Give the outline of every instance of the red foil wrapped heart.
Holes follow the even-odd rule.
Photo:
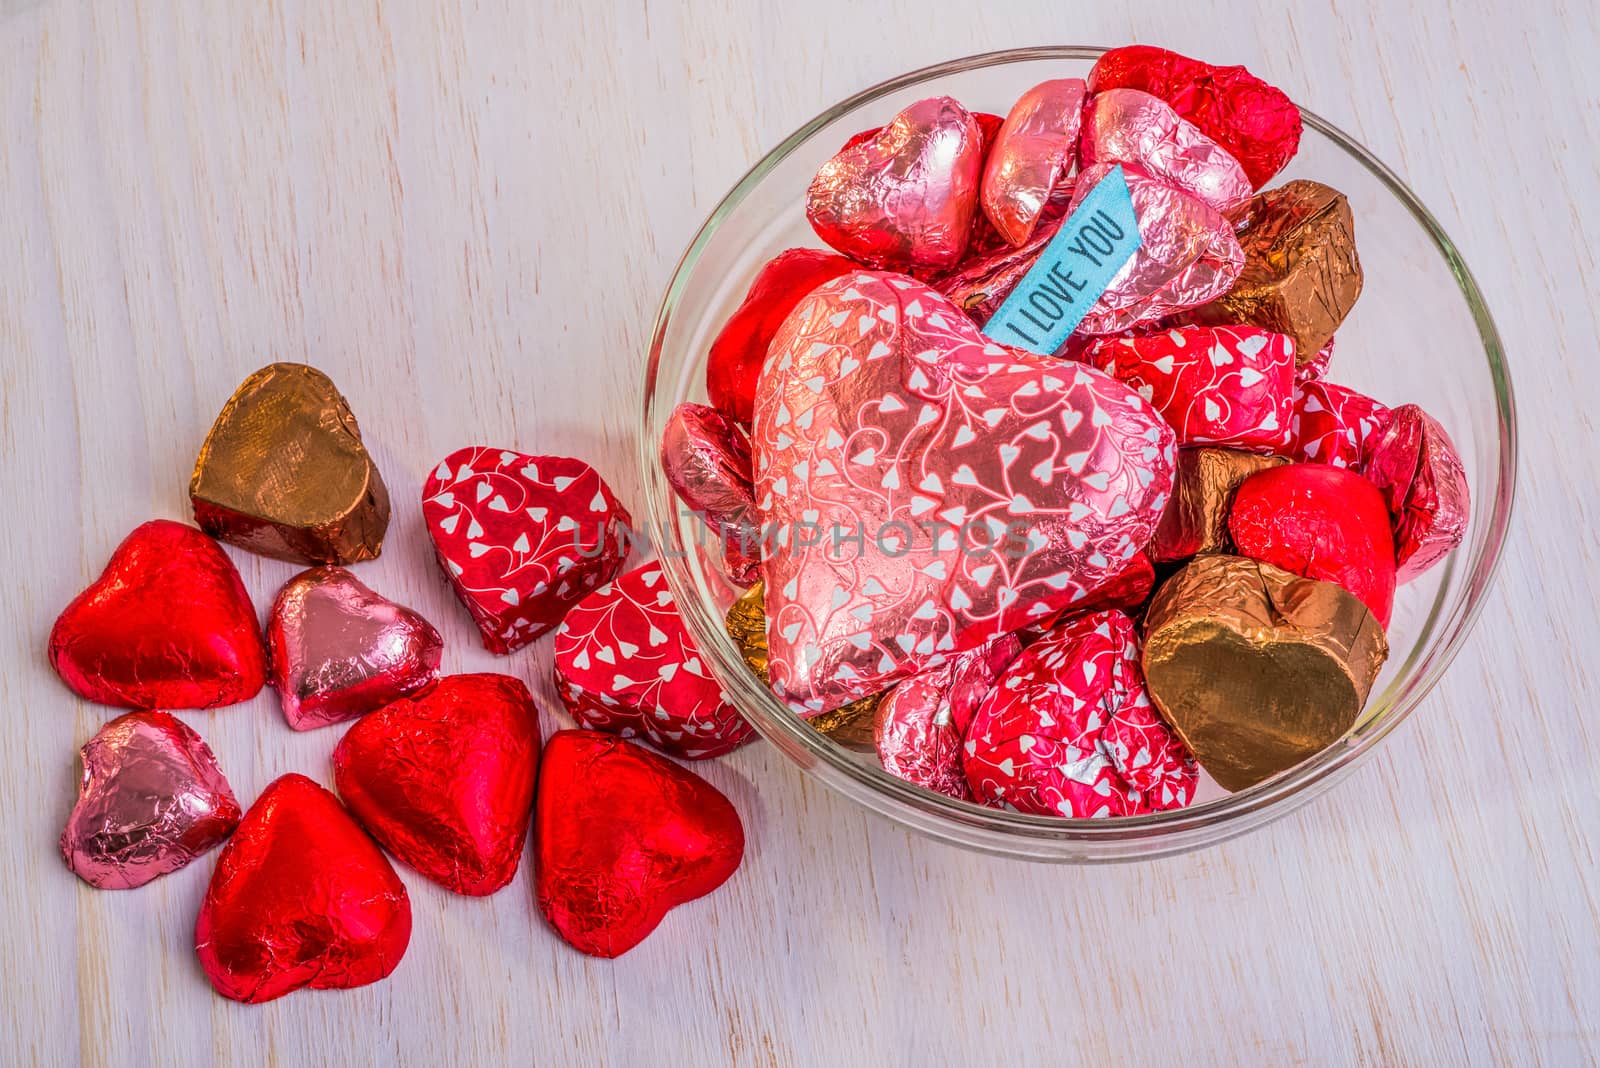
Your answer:
[[[78,798],[59,841],[68,868],[87,883],[100,889],[130,889],[184,866],[222,842],[239,822],[241,810],[209,747],[192,729],[166,712],[143,711],[124,714],[102,727],[80,750],[82,773]]]
[[[1079,171],[1069,211],[1073,211],[1113,167],[1122,166],[1142,239],[1141,246],[1117,273],[1077,328],[1080,334],[1117,334],[1135,325],[1160,319],[1174,312],[1205,303],[1228,291],[1245,264],[1244,254],[1228,220],[1204,202],[1152,176],[1134,164],[1099,163]]]
[[[410,697],[399,699],[355,723],[339,742],[333,756],[336,788],[347,807],[385,849],[431,880],[458,894],[481,896],[494,893],[513,880],[523,851],[533,804],[541,734],[536,706],[526,686],[515,677],[485,673],[447,676]]]
[[[818,249],[794,248],[779,253],[758,272],[739,308],[731,315],[711,345],[707,365],[707,389],[711,404],[731,420],[746,426],[752,421],[756,383],[773,336],[797,303],[819,285],[857,269],[857,265],[845,257]]]
[[[984,149],[982,130],[974,115],[948,96],[913,102],[867,140],[843,149],[820,168],[808,191],[806,213],[816,233],[831,247],[864,265],[887,268],[946,268],[958,263],[966,249],[976,213]]]
[[[897,777],[962,801],[973,799],[962,763],[962,746],[966,731],[977,709],[1003,671],[1022,652],[1022,644],[1016,635],[1007,634],[975,649],[959,654],[944,665],[899,682],[879,704],[874,717],[874,746],[883,769]]]
[[[1108,610],[1068,617],[1023,652],[984,699],[968,729],[964,753],[965,770],[975,796],[986,803],[1026,813],[1081,818],[1124,816],[1182,807],[1192,800],[1198,777],[1193,757],[1154,711],[1140,668],[1141,649],[1134,623],[1120,611]]]
[[[1395,553],[1388,512],[1381,493],[1362,476],[1346,469],[1315,463],[1295,463],[1260,471],[1246,478],[1235,491],[1227,526],[1237,554],[1268,563],[1293,574],[1336,583],[1360,599],[1386,629],[1389,621],[1395,589]]]
[[[331,793],[303,775],[290,774],[273,781],[246,813],[218,861],[196,922],[195,937],[200,964],[216,991],[233,1000],[254,1003],[270,1001],[300,988],[329,989],[363,986],[388,976],[400,962],[409,941],[412,919],[407,891],[383,854]]]
[[[1291,438],[1286,454],[1294,460],[1326,464],[1360,471],[1364,468],[1372,439],[1388,419],[1389,409],[1377,401],[1352,389],[1319,379],[1303,380],[1297,384],[1291,419]]]
[[[685,627],[658,563],[651,563],[626,573],[588,597],[568,615],[556,632],[554,651],[556,690],[576,720],[590,728],[640,739],[675,756],[696,759],[719,756],[753,738],[753,731],[728,701],[704,663],[697,645]]]
[[[524,646],[555,627],[568,610],[591,591],[616,577],[626,556],[625,536],[632,520],[598,473],[587,464],[573,458],[527,455],[508,450],[470,447],[453,452],[431,474],[423,490],[423,516],[442,569],[478,626],[485,648],[500,655]]]
[[[1294,390],[1294,351],[1292,338],[1253,327],[1185,327],[1139,337],[1103,339],[1084,352],[1083,361],[1122,381],[1148,399],[1177,432],[1180,445],[1217,445],[1265,451],[1281,451],[1289,444]]]
[[[62,680],[79,696],[97,703],[133,708],[206,708],[237,703],[253,697],[266,682],[266,650],[254,610],[236,569],[215,541],[191,525],[157,519],[137,527],[119,545],[101,575],[63,610],[49,635],[48,658]]]
[[[1240,66],[1220,67],[1150,45],[1134,45],[1108,50],[1094,66],[1087,81],[1091,94],[1118,88],[1136,89],[1159,97],[1204,134],[1221,144],[1242,166],[1255,188],[1260,188],[1294,156],[1298,148],[1303,125],[1299,111],[1286,95]]]
[[[1414,580],[1455,548],[1464,538],[1470,510],[1470,492],[1461,458],[1444,427],[1419,407],[1409,403],[1389,411],[1381,429],[1371,441],[1363,472],[1381,491],[1391,515],[1398,569],[1397,580],[1402,583]]]
[[[1052,193],[1066,180],[1075,159],[1086,88],[1081,78],[1048,80],[1026,91],[1011,108],[988,150],[984,165],[980,196],[983,212],[996,231],[1012,246],[1021,246],[1029,240]]]
[[[664,472],[682,503],[702,516],[717,539],[729,579],[736,584],[749,587],[760,575],[759,518],[753,500],[751,446],[743,429],[714,408],[686,402],[677,406],[667,420],[658,454]]]
[[[359,717],[426,685],[438,675],[443,641],[435,628],[417,612],[379,596],[343,567],[318,567],[295,576],[280,591],[270,612],[267,630],[272,684],[278,691],[285,718],[294,730],[306,730]]]
[[[807,716],[870,696],[959,652],[1077,602],[1121,568],[1150,538],[1172,485],[1173,434],[1154,409],[1131,389],[1096,371],[991,343],[939,293],[904,276],[866,272],[830,282],[803,301],[778,334],[759,389],[754,435],[758,507],[773,532],[764,559],[770,677],[774,690]]]
[[[1156,96],[1133,89],[1109,89],[1092,97],[1086,110],[1079,147],[1079,161],[1084,170],[1101,163],[1132,163],[1151,176],[1196,198],[1224,215],[1231,216],[1249,202],[1254,189],[1240,165],[1227,151]]]
[[[672,908],[711,892],[733,875],[743,858],[744,831],[736,810],[722,794],[704,780],[668,760],[618,737],[568,729],[550,737],[541,767],[535,822],[535,886],[539,910],[563,939],[586,955],[610,958],[620,956],[648,936]]]

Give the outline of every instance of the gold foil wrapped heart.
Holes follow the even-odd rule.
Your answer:
[[[1179,449],[1177,456],[1174,488],[1147,551],[1156,563],[1171,563],[1201,554],[1223,552],[1228,548],[1227,519],[1234,492],[1245,478],[1258,471],[1284,464],[1283,458],[1230,449],[1200,447]]]
[[[1268,564],[1232,555],[1200,556],[1166,580],[1147,610],[1144,673],[1152,699],[1207,772],[1227,790],[1243,790],[1292,767],[1338,741],[1353,727],[1388,651],[1383,628],[1359,599],[1333,583],[1299,577]]]
[[[267,556],[303,563],[345,564],[378,557],[390,517],[390,504],[386,487],[361,438],[359,427],[346,401],[326,374],[306,365],[279,362],[253,373],[233,394],[215,421],[196,462],[189,490],[198,524],[215,538]]]

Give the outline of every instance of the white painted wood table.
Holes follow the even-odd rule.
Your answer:
[[[0,0],[0,359],[3,415],[0,724],[0,1051],[21,1063],[333,1063],[946,1064],[1383,1063],[1591,1063],[1600,1053],[1600,693],[1595,663],[1600,557],[1596,224],[1600,201],[1600,19],[1593,4],[1475,0],[1117,5],[896,2],[628,4],[426,0],[384,3]],[[353,402],[397,504],[386,551],[361,574],[445,629],[447,670],[508,668],[532,682],[552,709],[548,642],[505,662],[484,654],[429,561],[415,488],[438,457],[472,440],[589,457],[628,500],[639,501],[634,447],[645,333],[671,266],[708,209],[761,152],[828,103],[892,73],[968,52],[1037,42],[1131,40],[1249,64],[1365,141],[1435,208],[1477,272],[1508,341],[1523,429],[1519,503],[1508,556],[1476,635],[1432,697],[1368,765],[1335,791],[1267,830],[1191,856],[1106,869],[1036,867],[976,857],[915,838],[822,791],[761,744],[705,769],[745,813],[751,845],[741,872],[618,963],[571,952],[537,920],[525,876],[492,900],[459,900],[410,875],[416,922],[410,953],[392,980],[353,992],[299,994],[262,1008],[216,997],[197,968],[190,935],[209,860],[131,894],[90,891],[64,871],[54,841],[73,797],[76,747],[112,713],[77,701],[51,676],[43,650],[51,619],[138,521],[186,515],[186,477],[204,431],[233,386],[270,359],[309,360],[328,370]],[[266,693],[246,706],[193,715],[244,800],[291,769],[328,779],[330,733],[291,734]],[[294,568],[233,553],[259,606]]]

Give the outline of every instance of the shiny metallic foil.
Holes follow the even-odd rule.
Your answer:
[[[1026,91],[1012,107],[991,146],[984,167],[980,197],[984,214],[1010,245],[1019,247],[1028,241],[1053,191],[1065,180],[1072,167],[1077,147],[1086,86],[1080,78],[1048,80]]]
[[[67,867],[88,884],[103,889],[127,889],[140,886],[163,874],[177,870],[221,843],[237,826],[242,812],[209,747],[193,730],[167,712],[141,711],[120,716],[101,728],[80,750],[82,773],[77,800],[59,842]]]
[[[1310,180],[1297,180],[1254,196],[1244,211],[1239,240],[1246,260],[1232,289],[1188,314],[1189,321],[1206,324],[1248,323],[1295,337],[1298,365],[1316,362],[1355,303],[1363,287],[1363,275],[1356,249],[1352,214],[1346,196],[1329,187]]]
[[[270,681],[278,691],[285,718],[294,730],[306,730],[359,717],[422,687],[437,677],[443,642],[436,629],[418,613],[378,595],[341,567],[319,567],[297,574],[279,593],[270,612],[267,631],[270,654]]]
[[[739,585],[749,585],[760,576],[759,519],[753,499],[750,443],[743,429],[716,409],[705,405],[683,403],[672,411],[662,436],[659,457],[669,483],[687,508],[702,515],[719,543],[729,578]]]
[[[911,104],[870,137],[841,150],[820,168],[808,191],[806,214],[817,234],[833,248],[865,265],[900,270],[911,268],[947,268],[957,263],[965,252],[977,210],[984,147],[981,128],[975,116],[950,97],[934,97]]]
[[[1147,610],[1144,673],[1153,700],[1208,773],[1227,790],[1243,790],[1292,767],[1338,741],[1354,724],[1389,650],[1381,626],[1359,599],[1333,583],[1303,578],[1267,564],[1228,554],[1199,556],[1165,582]]]
[[[1204,202],[1152,176],[1136,165],[1122,164],[1144,243],[1113,279],[1078,327],[1079,334],[1110,334],[1212,300],[1230,289],[1245,262],[1231,222]],[[1116,164],[1100,163],[1079,172],[1071,207],[1074,211],[1083,198]]]
[[[407,890],[380,849],[329,791],[302,775],[290,773],[270,783],[247,812],[219,858],[195,924],[195,943],[200,966],[215,989],[229,999],[251,1003],[270,1001],[300,988],[343,989],[374,983],[393,972],[408,946],[413,921]]]
[[[325,374],[306,365],[279,362],[253,373],[236,391],[221,411],[198,455],[189,490],[198,524],[214,537],[264,555],[296,562],[344,564],[378,557],[389,521],[390,505],[386,487],[361,438],[359,427],[345,400]]]
[[[1031,269],[1058,231],[1071,201],[1072,185],[1068,183],[1057,188],[1043,208],[1030,238],[1017,248],[1002,244],[997,248],[966,259],[952,271],[943,272],[930,279],[929,284],[947,297],[977,324],[984,325]]]
[[[1388,411],[1382,427],[1370,444],[1363,474],[1381,490],[1392,518],[1399,583],[1411,581],[1443,558],[1464,539],[1470,512],[1470,491],[1461,458],[1444,427],[1419,407],[1407,404]]]
[[[1111,89],[1093,96],[1086,111],[1079,146],[1079,161],[1085,169],[1101,163],[1135,164],[1152,177],[1191,195],[1226,216],[1248,203],[1254,189],[1240,164],[1223,148],[1156,96],[1133,89]]]
[[[1200,447],[1179,449],[1174,489],[1148,550],[1156,563],[1173,563],[1201,554],[1224,552],[1228,550],[1227,521],[1233,495],[1241,482],[1255,472],[1284,464],[1285,459],[1229,449]]]
[[[456,893],[471,896],[489,895],[512,881],[523,852],[531,816],[541,737],[537,708],[525,684],[512,676],[486,673],[447,676],[411,696],[397,700],[352,725],[333,752],[335,783],[348,809],[387,851],[432,881]]]

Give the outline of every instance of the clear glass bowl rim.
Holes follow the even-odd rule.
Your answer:
[[[1363,723],[1342,743],[1255,787],[1185,809],[1105,820],[1072,820],[1024,814],[961,802],[921,788],[857,760],[793,716],[744,667],[694,576],[669,562],[663,569],[682,613],[728,695],[760,734],[805,770],[856,801],[926,835],[981,851],[1035,860],[1078,862],[1116,861],[1167,855],[1220,842],[1285,815],[1341,780],[1414,710],[1450,665],[1477,618],[1500,560],[1514,498],[1517,445],[1515,404],[1503,346],[1480,289],[1449,236],[1406,184],[1364,147],[1333,124],[1302,108],[1304,122],[1359,162],[1387,188],[1425,230],[1448,265],[1471,311],[1489,366],[1499,426],[1494,498],[1474,505],[1491,508],[1484,537],[1465,561],[1458,549],[1444,566],[1450,569],[1415,644],[1426,655],[1420,671],[1409,659],[1393,683],[1363,712]],[[668,327],[687,281],[722,222],[776,166],[820,130],[858,107],[914,85],[985,67],[1052,59],[1094,60],[1107,49],[1096,46],[1042,46],[977,54],[907,72],[850,96],[808,121],[758,161],[716,206],[676,266],[653,325],[646,376],[639,454],[652,534],[676,536],[674,496],[661,472],[653,433],[657,379]],[[1452,571],[1466,567],[1465,593],[1445,616]]]

